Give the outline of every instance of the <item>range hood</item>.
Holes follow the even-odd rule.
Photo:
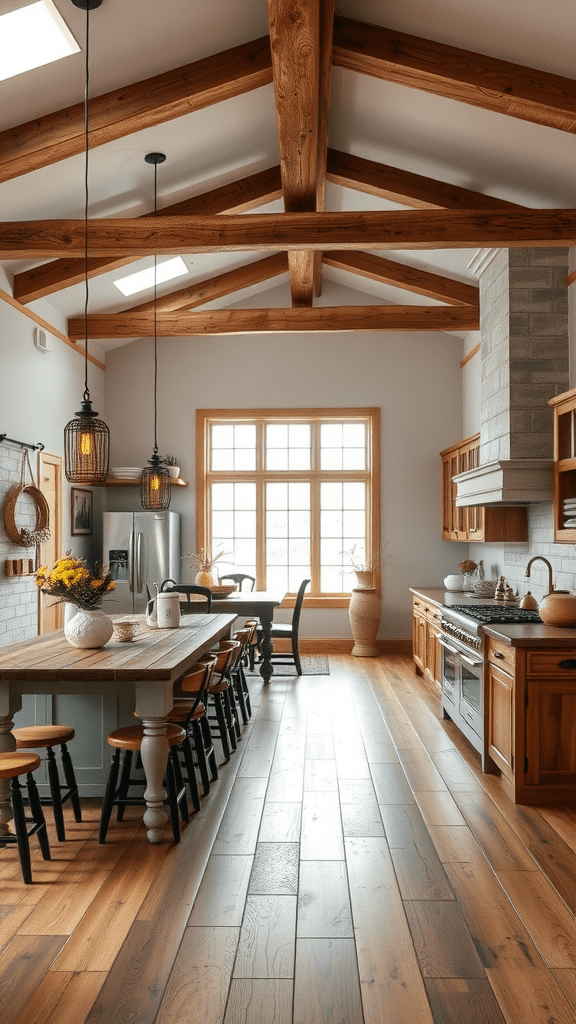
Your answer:
[[[553,463],[551,459],[524,459],[501,460],[489,463],[457,475],[452,478],[457,488],[455,503],[457,507],[494,505],[523,505],[529,503],[553,501]]]

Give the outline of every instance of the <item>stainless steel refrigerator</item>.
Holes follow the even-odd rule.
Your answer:
[[[103,527],[103,562],[109,564],[111,574],[116,583],[116,589],[104,599],[105,609],[109,614],[120,613],[142,613],[145,609],[147,597],[146,584],[155,593],[153,584],[160,585],[164,579],[170,578],[179,583],[181,570],[180,555],[180,514],[172,511],[140,511],[136,512],[105,512]]]

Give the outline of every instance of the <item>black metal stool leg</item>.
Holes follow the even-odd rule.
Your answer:
[[[21,792],[21,786],[18,777],[13,777],[10,784],[13,819],[23,880],[25,884],[31,884],[32,880],[30,852],[24,808]]]
[[[65,842],[65,831],[60,782],[55,754],[52,747],[47,747],[47,754],[48,776],[56,830],[58,841]]]
[[[63,770],[65,779],[76,822],[82,822],[82,816],[81,807],[75,775],[71,757],[68,750],[67,746],[64,742],[61,746],[61,751]]]
[[[204,744],[204,749],[209,751],[207,758],[211,776],[211,781],[214,782],[219,778],[216,758],[212,733],[209,720],[206,715],[200,722]]]
[[[179,807],[182,818],[185,822],[189,821],[189,814],[186,789],[184,782],[179,756],[178,747],[175,746],[170,748],[169,759],[172,763],[176,790],[176,800]]]
[[[180,826],[176,782],[174,775],[174,768],[172,759],[169,755],[167,766],[166,777],[166,787],[168,799],[169,812],[173,833],[174,840],[176,843],[180,841]]]
[[[208,764],[204,742],[204,738],[201,726],[199,721],[192,721],[189,727],[192,731],[193,745],[199,770],[203,788],[203,795],[206,796],[210,790],[210,781],[208,769]]]
[[[195,771],[194,760],[191,741],[188,734],[180,745],[180,749],[184,758],[184,762],[187,775],[187,780],[190,791],[191,798],[194,809],[198,813],[200,809],[200,800]]]

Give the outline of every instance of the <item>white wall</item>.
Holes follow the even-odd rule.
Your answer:
[[[378,406],[381,410],[381,486],[382,536],[393,563],[384,570],[380,637],[407,637],[411,635],[411,604],[408,586],[439,583],[466,555],[466,545],[447,546],[441,539],[441,465],[438,452],[462,437],[461,398],[461,340],[446,334],[359,333],[355,334],[274,335],[159,339],[158,436],[159,451],[177,454],[182,476],[191,483],[188,489],[174,489],[171,507],[183,514],[182,552],[195,550],[195,488],[194,484],[195,414],[197,408],[330,407]],[[148,338],[107,353],[106,418],[111,429],[113,465],[144,465],[153,448],[152,390],[153,372],[153,344]],[[349,637],[347,610],[309,610],[302,620],[302,633],[308,636]],[[326,282],[323,304],[357,304],[373,301],[358,292]],[[139,497],[131,490],[121,488],[107,492],[108,509],[132,509]],[[290,305],[285,288],[266,292],[265,305]],[[253,299],[239,305],[256,305]]]
[[[0,298],[0,355],[1,377],[0,433],[31,444],[43,443],[47,452],[63,455],[63,428],[79,407],[84,389],[84,360],[68,346],[52,336],[52,351],[41,353],[33,344],[35,323]],[[10,542],[0,518],[0,645],[35,635],[37,630],[35,613],[36,591],[33,578],[6,578],[5,559],[30,557],[35,553]],[[62,516],[62,550],[71,549],[77,554],[93,559],[99,557],[98,532],[92,537],[70,537],[70,486],[64,481]],[[20,458],[18,450],[2,444],[0,448],[0,509],[15,479]],[[102,415],[104,410],[104,372],[89,362],[89,385],[95,407]],[[59,330],[65,330],[65,325],[46,302],[34,304],[34,310]],[[98,529],[103,498],[102,489],[94,489],[95,524]],[[0,277],[0,287],[9,292],[11,283]],[[36,477],[36,452],[30,452],[32,468]]]

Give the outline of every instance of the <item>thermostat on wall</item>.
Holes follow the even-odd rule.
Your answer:
[[[40,327],[36,327],[34,331],[34,344],[40,351],[47,352],[51,349],[50,337]]]

